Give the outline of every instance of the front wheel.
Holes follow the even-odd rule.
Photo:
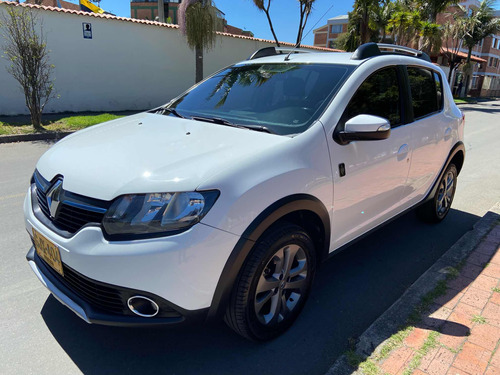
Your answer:
[[[434,197],[430,200],[418,208],[417,213],[421,219],[427,222],[440,222],[445,218],[449,211],[454,198],[457,182],[457,177],[458,173],[455,164],[450,164],[447,168],[440,181]]]
[[[285,223],[274,227],[265,234],[257,243],[247,259],[241,271],[233,291],[230,303],[225,316],[225,320],[228,326],[244,337],[252,340],[261,341],[275,338],[289,328],[298,316],[306,301],[314,275],[316,266],[316,256],[314,246],[309,236],[300,226]]]

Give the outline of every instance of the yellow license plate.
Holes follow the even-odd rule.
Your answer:
[[[60,253],[58,247],[46,238],[33,228],[33,238],[37,254],[51,267],[64,277]]]

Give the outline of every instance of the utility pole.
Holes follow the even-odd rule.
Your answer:
[[[164,1],[162,0],[158,0],[158,21],[162,23],[165,23],[164,4]]]

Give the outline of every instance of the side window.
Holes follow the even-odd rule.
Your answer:
[[[344,113],[343,118],[346,120],[361,114],[366,114],[378,116],[388,119],[392,127],[401,124],[400,95],[399,83],[396,68],[386,68],[376,72],[364,81],[353,96]]]
[[[414,119],[416,120],[438,111],[439,107],[438,102],[438,96],[436,88],[436,82],[431,71],[423,68],[413,67],[408,67],[407,69],[412,99],[412,103]],[[440,87],[442,83],[439,81]]]
[[[433,74],[435,82],[436,87],[437,99],[438,110],[442,110],[443,108],[443,92],[441,78],[439,74],[435,72],[433,72]]]

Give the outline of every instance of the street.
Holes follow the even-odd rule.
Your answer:
[[[246,341],[235,334],[222,322],[192,327],[133,329],[88,325],[51,296],[34,275],[24,258],[31,244],[24,227],[22,205],[37,159],[54,143],[46,142],[29,142],[0,145],[0,249],[2,256],[0,267],[0,322],[2,337],[0,348],[0,374],[126,374],[130,373],[201,374],[324,374],[337,357],[349,348],[349,343],[364,331],[371,323],[403,294],[405,290],[475,223],[500,198],[500,101],[488,101],[476,105],[468,104],[460,107],[466,114],[465,141],[467,154],[464,167],[460,174],[453,207],[445,221],[437,225],[422,224],[411,212],[387,225],[326,262],[319,271],[310,298],[298,320],[288,332],[272,342],[257,344]]]

